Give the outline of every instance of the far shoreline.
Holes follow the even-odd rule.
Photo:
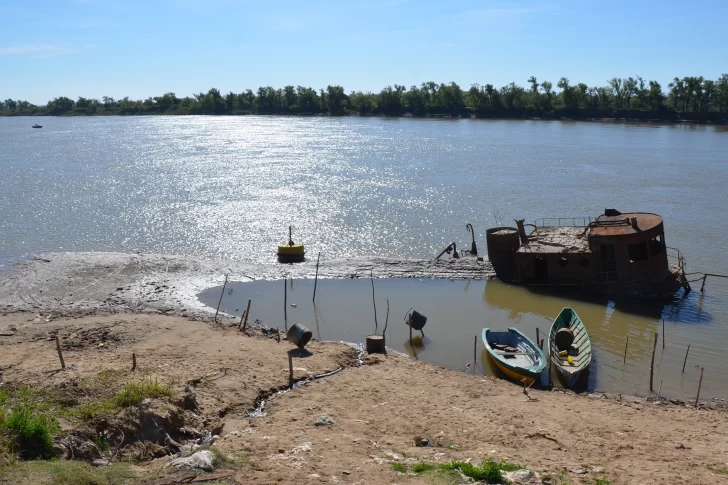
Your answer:
[[[346,113],[342,114],[322,113],[263,113],[245,112],[216,114],[212,113],[193,113],[153,112],[123,114],[118,112],[110,113],[86,113],[70,112],[59,115],[47,113],[20,113],[0,112],[0,118],[76,118],[117,117],[179,117],[194,116],[217,117],[243,117],[250,116],[273,117],[308,118],[371,118],[394,119],[443,120],[469,120],[506,121],[550,121],[575,122],[658,124],[673,125],[683,124],[723,126],[728,125],[728,118],[720,120],[704,120],[684,118],[645,118],[635,117],[551,116],[547,115],[535,116],[493,116],[473,114],[466,115],[438,114],[417,115],[409,113],[398,115],[375,113]]]

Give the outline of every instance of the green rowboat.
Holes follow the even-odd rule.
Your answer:
[[[588,369],[592,358],[592,349],[589,336],[583,323],[575,311],[569,307],[564,307],[552,324],[549,335],[549,352],[551,360],[564,378],[567,388],[573,388],[582,372]]]

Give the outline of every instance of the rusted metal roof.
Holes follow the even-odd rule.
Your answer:
[[[549,226],[536,228],[528,237],[528,244],[519,248],[517,252],[522,253],[540,253],[545,254],[552,253],[589,253],[590,251],[587,237],[586,236],[586,228],[582,227],[570,227]]]
[[[615,236],[635,234],[655,228],[662,223],[662,217],[656,214],[646,213],[623,213],[623,214],[612,216],[601,215],[590,226],[589,232],[590,236]],[[633,229],[631,221],[632,218],[636,218],[638,230]]]

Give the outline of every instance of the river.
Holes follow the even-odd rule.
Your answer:
[[[728,126],[584,122],[332,117],[148,117],[42,118],[43,129],[30,129],[39,118],[0,118],[0,271],[20,259],[48,251],[135,251],[251,261],[275,265],[273,248],[287,237],[287,225],[294,225],[294,239],[305,242],[310,255],[321,251],[323,259],[357,255],[434,258],[451,241],[470,247],[465,223],[472,223],[483,253],[485,229],[523,217],[528,221],[541,217],[598,215],[606,208],[660,213],[664,217],[667,245],[680,248],[687,258],[688,270],[728,274],[725,201],[728,183]],[[479,282],[466,291],[439,288],[440,283],[381,283],[403,307],[417,306],[432,317],[430,340],[417,357],[461,369],[477,329],[487,324],[494,328],[521,324],[531,337],[537,325],[542,331],[563,305],[572,303],[583,316],[594,338],[596,367],[589,383],[594,388],[629,391],[631,383],[641,394],[653,336],[666,318],[667,349],[660,362],[664,393],[684,398],[694,393],[700,366],[706,367],[703,388],[707,396],[728,397],[725,344],[728,333],[728,283],[709,279],[704,296],[696,292],[680,302],[646,310],[640,305],[623,308],[611,301],[586,302],[535,295],[521,288]],[[625,365],[635,366],[634,378],[618,379],[626,335],[636,344]],[[353,284],[342,299],[368,301],[362,289]],[[682,361],[688,342],[695,357],[682,377]],[[443,349],[449,340],[458,341],[457,351]],[[328,329],[322,338],[343,338]],[[448,323],[447,339],[436,327]],[[399,333],[402,315],[392,315]],[[476,303],[478,309],[458,311]],[[455,281],[453,289],[469,284]],[[406,351],[402,340],[396,347]]]

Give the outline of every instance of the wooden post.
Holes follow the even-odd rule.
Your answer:
[[[217,319],[219,311],[219,307],[223,298],[228,276],[229,275],[225,274],[225,279],[220,298],[217,306],[216,313],[214,318],[214,322],[217,323]]]
[[[683,374],[685,370],[686,363],[688,356],[690,348],[690,343],[687,348],[686,354],[685,356],[682,372]]]
[[[281,338],[280,337],[280,330],[281,329],[277,328],[277,343],[280,343]]]
[[[549,353],[548,357],[547,357],[549,360],[548,375],[549,374],[548,378],[548,382],[550,386],[552,383],[551,377],[552,367],[552,359],[550,353],[551,355],[551,347],[552,343],[550,339]]]
[[[706,280],[707,278],[707,274],[703,276],[702,283],[700,291],[702,293],[704,293],[704,289]]]
[[[132,356],[133,365],[132,366],[132,371],[136,371],[135,370],[137,366],[136,357],[135,353],[133,353]]]
[[[55,338],[56,342],[57,350],[62,369],[66,369],[65,364],[62,354],[59,337],[57,335]]]
[[[627,336],[626,341],[624,354],[623,363],[626,363],[626,359],[627,351],[629,340],[629,336]]]
[[[312,300],[315,304],[315,300],[317,285],[317,281],[318,277],[319,269],[320,251],[317,256],[316,271],[315,280],[313,294],[313,298]]]
[[[540,344],[539,342],[539,347],[543,352],[544,344],[544,339],[541,339]]]
[[[412,339],[412,319],[411,314],[408,319],[409,331],[409,342],[412,348],[413,348]],[[413,352],[414,354],[414,349]]]
[[[652,393],[653,389],[653,380],[654,366],[654,362],[656,347],[658,338],[658,334],[656,331],[655,334],[652,355],[651,359],[650,372],[650,384],[649,382],[650,393]]]
[[[386,344],[386,332],[388,324],[389,306],[389,301],[387,298],[387,310],[385,322],[385,326],[383,330],[383,336],[385,340],[385,346]]]
[[[539,345],[540,341],[540,331],[538,327],[536,329],[537,340],[536,338],[536,344]]]
[[[473,374],[475,374],[475,368],[477,361],[477,334],[474,338],[474,345],[473,358],[474,356],[473,363]]]
[[[373,278],[373,271],[370,271],[370,275],[372,290],[372,295],[374,311],[375,331],[375,335],[377,335],[378,326],[377,315],[376,307],[375,294]]]
[[[292,355],[290,351],[288,352],[289,370],[289,387],[292,388],[294,379],[293,368]]]
[[[703,377],[704,367],[701,367],[701,370],[699,382],[697,393],[695,401],[695,406],[697,409],[702,382]]]
[[[284,279],[284,324],[286,332],[288,331],[287,320],[287,279],[288,278]]]
[[[248,317],[252,299],[248,300],[247,308],[244,313],[241,317],[241,326],[238,328],[243,332],[245,332],[247,324]]]
[[[662,321],[662,327],[663,331],[662,344],[662,348],[664,351],[665,345],[665,322],[663,318]]]

